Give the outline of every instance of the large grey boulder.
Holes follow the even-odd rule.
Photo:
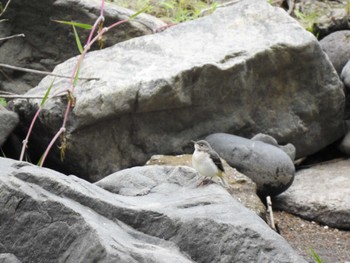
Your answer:
[[[80,75],[101,78],[94,81],[79,81],[75,91],[76,104],[69,117],[66,135],[67,148],[65,162],[56,161],[57,166],[90,180],[95,181],[114,171],[137,164],[142,164],[154,154],[167,154],[193,151],[189,141],[218,131],[234,133],[249,138],[262,131],[272,136],[280,143],[290,142],[295,145],[297,158],[316,152],[343,135],[343,118],[344,98],[341,81],[313,35],[303,29],[281,9],[272,7],[264,0],[243,0],[229,7],[218,9],[213,15],[171,27],[160,33],[129,40],[106,49],[88,54],[80,70]],[[66,97],[53,100],[47,103],[40,118],[40,128],[35,130],[32,138],[36,149],[47,144],[61,124],[66,102]],[[39,104],[39,100],[22,101],[15,102],[15,108],[21,115],[24,122],[29,122]],[[29,91],[27,95],[44,94],[53,80],[48,76],[35,88]],[[77,60],[73,58],[56,67],[55,73],[70,74]],[[69,87],[67,80],[55,80],[52,92]],[[59,154],[53,154],[52,161]]]
[[[17,0],[11,2],[7,10],[2,17],[9,20],[0,24],[0,37],[3,37],[21,33],[25,34],[25,38],[17,38],[6,41],[2,41],[0,48],[0,59],[1,63],[5,63],[15,66],[51,71],[56,65],[75,55],[79,54],[72,28],[71,26],[56,23],[52,20],[75,21],[92,25],[100,14],[101,0],[53,0],[37,1]],[[146,14],[141,14],[132,21],[112,30],[108,33],[108,37],[104,39],[104,47],[110,46],[122,41],[147,34],[152,34],[154,30],[165,25],[162,21]],[[10,70],[5,70],[7,74],[7,78],[1,74],[0,77],[0,89],[19,93],[23,93],[32,87],[37,85],[42,78],[42,75],[38,75]],[[105,9],[104,13],[105,19],[104,25],[108,26],[113,23],[128,18],[137,11],[130,10],[119,7],[105,1]],[[89,32],[90,31],[77,28],[82,43],[86,42]],[[95,44],[92,49],[99,49],[99,45]]]
[[[273,203],[275,208],[284,210],[310,220],[316,221],[332,227],[344,229],[350,229],[350,173],[349,175],[350,163],[349,159],[332,163],[321,165],[317,165],[313,167],[297,172],[294,183],[287,191],[276,197]]]
[[[304,262],[281,236],[274,232],[262,219],[239,203],[219,185],[214,184],[203,187],[197,187],[198,174],[190,167],[151,166],[131,168],[112,175],[97,183],[102,187],[114,189],[115,194],[74,176],[68,176],[46,169],[0,157],[0,253],[11,253],[24,262],[132,262],[274,262],[297,263]]]
[[[256,139],[270,138],[261,135],[252,140],[230,134],[218,133],[207,136],[206,139],[210,144],[219,154],[223,158],[233,167],[253,180],[257,186],[257,192],[261,197],[278,195],[290,187],[294,179],[295,168],[290,156],[281,149],[275,145],[261,141]]]
[[[0,148],[2,145],[6,140],[10,133],[14,130],[17,125],[19,121],[18,115],[14,112],[8,110],[4,107],[1,104],[0,107]]]
[[[223,166],[225,171],[224,176],[229,186],[225,188],[234,198],[240,202],[246,207],[253,211],[262,218],[266,221],[266,208],[256,193],[256,184],[248,177],[228,165],[227,162],[223,161]],[[178,166],[187,166],[192,167],[192,155],[186,154],[181,155],[173,156],[158,155],[152,156],[150,160],[147,161],[146,165],[155,165]],[[204,178],[202,176],[198,183],[200,184]],[[211,180],[215,181],[215,177]],[[222,186],[219,181],[218,183]]]

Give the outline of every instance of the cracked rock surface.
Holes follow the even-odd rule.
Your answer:
[[[137,167],[116,173],[105,178],[98,184],[106,188],[111,181],[117,191],[111,192],[74,176],[66,176],[57,172],[8,159],[0,158],[0,253],[12,254],[23,262],[187,262],[254,262],[299,263],[304,262],[281,236],[274,232],[261,218],[238,202],[219,185],[213,184],[198,188],[196,184],[198,175],[192,168],[181,166],[176,167],[158,166]]]

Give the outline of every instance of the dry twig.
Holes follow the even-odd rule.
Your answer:
[[[1,91],[0,94],[0,98],[13,99],[42,99],[45,97],[43,96],[32,96],[28,95],[10,94],[3,94]],[[48,99],[58,97],[64,96],[68,94],[68,92],[65,92],[60,94],[52,96],[49,96]]]
[[[8,1],[0,14],[0,17],[4,14],[9,5],[11,1],[12,0],[8,0]]]
[[[25,68],[13,66],[12,65],[4,64],[0,63],[0,67],[7,68],[9,69],[21,71],[31,73],[44,75],[48,75],[56,77],[65,78],[71,78],[71,76],[62,75],[53,73],[52,72],[36,70],[32,69]],[[77,79],[84,80],[99,80],[99,78],[92,78],[80,77]]]
[[[270,215],[270,219],[271,227],[274,231],[277,231],[276,226],[274,220],[273,212],[272,208],[272,204],[271,197],[269,196],[266,197],[267,204],[267,208]]]
[[[13,38],[20,37],[25,37],[25,35],[23,34],[15,34],[17,35],[13,35],[6,37],[4,37],[0,38],[0,41],[8,40]]]

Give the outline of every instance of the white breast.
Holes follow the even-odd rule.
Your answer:
[[[195,150],[192,157],[192,164],[195,169],[203,176],[207,177],[211,177],[209,178],[216,176],[218,172],[218,169],[215,164],[210,158],[208,153],[200,151],[197,151]]]

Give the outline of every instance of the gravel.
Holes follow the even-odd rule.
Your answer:
[[[316,262],[310,255],[310,248],[312,248],[319,256],[323,263],[350,263],[350,231],[345,231],[318,224],[312,221],[311,222],[283,211],[274,211],[275,222],[277,225],[281,235],[286,239],[295,250],[309,262]]]

